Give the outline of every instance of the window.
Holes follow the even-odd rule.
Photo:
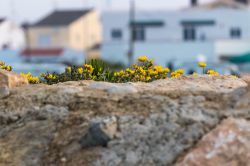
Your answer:
[[[194,27],[191,27],[187,26],[189,27],[184,27],[183,32],[183,40],[188,41],[194,41],[196,38],[196,32]]]
[[[133,40],[136,41],[144,41],[145,39],[145,28],[139,26],[135,26],[133,29]]]
[[[239,28],[231,28],[230,33],[231,38],[233,39],[237,39],[241,38],[241,29]]]
[[[48,35],[40,35],[38,39],[38,45],[41,47],[47,47],[51,45],[51,37]]]
[[[119,29],[113,29],[111,33],[111,35],[112,39],[117,40],[121,40],[122,38],[122,31]]]

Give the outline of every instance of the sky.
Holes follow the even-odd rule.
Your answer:
[[[0,17],[7,17],[19,23],[26,21],[30,22],[34,22],[38,19],[42,17],[55,9],[67,9],[78,8],[94,7],[101,11],[109,9],[121,9],[123,10],[128,9],[129,4],[129,0],[0,0]],[[190,0],[136,0],[136,7],[139,9],[155,10],[160,9],[172,10],[188,6]],[[201,3],[206,3],[214,0],[197,0]]]

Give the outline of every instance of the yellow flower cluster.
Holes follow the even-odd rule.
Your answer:
[[[219,73],[213,70],[208,70],[207,73],[209,75],[219,75]]]
[[[177,78],[182,76],[185,72],[183,69],[179,69],[175,70],[175,71],[171,73],[171,77],[173,78]]]
[[[0,61],[0,69],[2,69],[8,71],[12,71],[12,67],[8,65],[7,66],[4,62]]]
[[[134,64],[131,68],[127,68],[126,70],[122,70],[114,73],[115,81],[118,82],[129,82],[127,81],[135,82],[140,81],[145,82],[149,82],[154,80],[167,78],[167,73],[171,72],[169,68],[164,68],[161,66],[153,66],[153,61],[149,59],[145,56],[142,56],[138,58],[139,65]]]
[[[37,84],[41,82],[40,81],[39,77],[36,77],[32,76],[32,74],[30,72],[26,74],[25,73],[21,73],[20,75],[28,79],[29,83],[33,84]]]

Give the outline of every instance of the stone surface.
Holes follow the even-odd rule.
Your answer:
[[[118,129],[117,123],[117,119],[114,117],[109,117],[111,118],[103,119],[99,119],[98,121],[94,120],[92,123],[91,121],[88,132],[80,141],[81,146],[84,148],[99,146],[107,146],[108,142],[110,142],[114,138],[117,133],[117,127]]]
[[[247,129],[250,116],[250,99],[249,82],[244,79],[226,76],[194,76],[175,79],[160,80],[150,83],[139,83],[115,84],[90,81],[68,82],[50,86],[41,84],[11,88],[9,94],[0,100],[0,166],[31,165],[76,166],[80,165],[89,166],[136,166],[140,165],[151,166],[171,166],[175,164],[181,164],[189,153],[195,152],[195,148],[204,149],[204,147],[199,147],[200,143],[212,132],[211,142],[215,140],[217,128],[225,132],[229,129],[243,140],[248,139]],[[248,148],[241,141],[243,150],[233,150],[229,157],[234,154],[249,153]],[[236,160],[245,164],[246,155],[242,155],[243,159]],[[227,156],[222,148],[221,154]],[[229,118],[220,125],[222,121]],[[233,126],[228,128],[225,126]]]
[[[243,119],[228,119],[224,121],[218,127],[202,138],[202,139],[195,148],[190,151],[176,166],[193,166],[197,165],[210,166],[220,166],[224,165],[231,166],[250,166],[250,122]]]
[[[16,74],[12,72],[10,72],[0,69],[0,87],[6,86],[10,88],[17,87],[24,85],[28,85],[28,81],[25,77],[21,76],[18,74]]]
[[[10,95],[10,91],[8,87],[7,86],[3,86],[1,87],[0,88],[0,99],[2,99],[8,97]]]

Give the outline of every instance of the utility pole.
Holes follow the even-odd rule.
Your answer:
[[[31,56],[30,58],[31,55],[30,42],[29,34],[29,30],[30,24],[27,22],[22,25],[22,26],[25,32],[26,40],[26,46],[25,50],[27,50],[27,57],[29,57],[25,60],[28,62],[32,61],[31,60]]]
[[[133,63],[134,53],[135,46],[133,45],[135,44],[134,31],[136,27],[135,26],[135,2],[134,0],[130,0],[130,4],[129,17],[129,28],[130,34],[129,45],[128,56],[127,54],[128,58],[129,65],[130,67]]]

